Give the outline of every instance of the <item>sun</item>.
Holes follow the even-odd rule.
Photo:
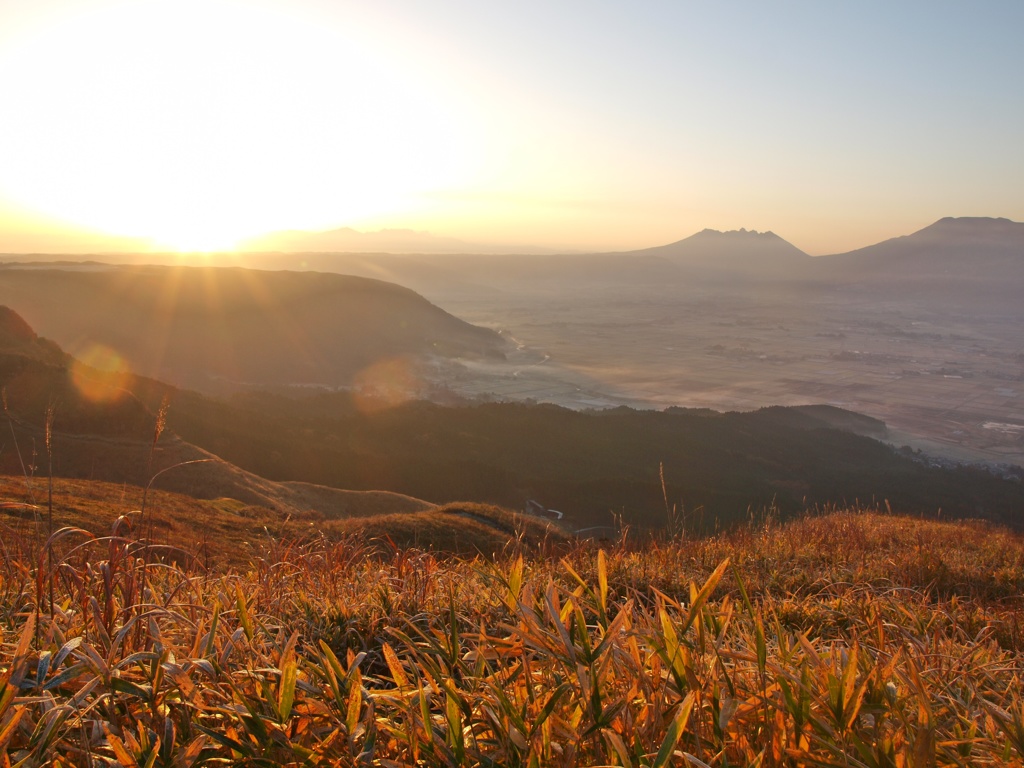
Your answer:
[[[376,216],[463,178],[470,165],[459,110],[416,78],[416,68],[359,40],[288,13],[286,6],[213,0],[145,0],[137,3],[113,3],[52,22],[0,50],[0,99],[6,106],[0,154],[0,193],[47,215],[109,233],[150,239],[157,249],[204,251],[230,248],[241,239],[276,229],[325,227]]]

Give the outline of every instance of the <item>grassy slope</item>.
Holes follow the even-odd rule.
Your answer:
[[[837,513],[780,526],[756,526],[708,540],[664,542],[639,549],[617,545],[602,553],[586,546],[562,551],[562,559],[528,555],[486,563],[401,550],[375,557],[353,540],[329,546],[270,546],[246,568],[204,575],[124,560],[127,545],[97,547],[88,566],[80,550],[64,559],[51,613],[46,566],[37,592],[32,549],[0,559],[0,733],[14,762],[23,759],[83,764],[85,752],[123,764],[197,764],[203,760],[286,765],[685,765],[684,752],[711,766],[1022,765],[1024,730],[1022,607],[1024,540],[990,525],[940,523],[870,514]]]
[[[179,561],[185,552],[195,553],[208,567],[246,564],[266,539],[304,541],[320,537],[335,541],[350,537],[389,548],[396,546],[416,546],[445,552],[494,554],[502,551],[518,536],[527,542],[562,541],[565,536],[558,528],[542,520],[527,518],[496,507],[474,504],[435,506],[410,499],[408,504],[396,503],[397,495],[338,491],[296,483],[285,486],[302,498],[286,516],[279,510],[226,497],[200,499],[188,495],[153,489],[146,493],[142,487],[121,483],[55,478],[53,482],[53,530],[68,526],[82,529],[95,536],[116,535],[143,538],[162,548],[163,555]],[[12,541],[42,541],[48,531],[48,479],[0,475],[0,532]],[[344,509],[338,506],[337,493],[351,499]],[[331,515],[309,510],[316,507],[336,510]],[[146,516],[142,515],[144,495]]]

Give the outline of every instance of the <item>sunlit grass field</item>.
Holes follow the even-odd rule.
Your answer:
[[[849,509],[780,524],[764,519],[715,538],[638,540],[627,535],[597,544],[515,540],[494,558],[443,555],[361,536],[259,539],[247,563],[209,569],[201,559],[146,545],[144,520],[116,522],[104,537],[66,528],[50,536],[4,532],[0,578],[0,741],[5,765],[196,766],[200,765],[565,766],[913,766],[1023,765],[1024,735],[1022,604],[1024,539],[983,523],[941,523]]]
[[[207,569],[243,568],[270,542],[304,540],[315,534],[332,540],[353,537],[377,541],[387,547],[416,547],[463,554],[500,553],[513,535],[528,544],[566,540],[566,533],[549,521],[535,517],[528,517],[491,505],[470,502],[434,505],[394,494],[328,491],[358,500],[345,509],[327,513],[304,509],[287,513],[231,498],[196,498],[184,494],[126,484],[64,478],[30,478],[0,475],[0,536],[25,541],[43,536],[43,519],[52,515],[54,529],[69,527],[83,529],[79,535],[105,536],[117,518],[123,518],[121,532],[150,542],[150,552],[177,562],[192,561]],[[291,484],[297,507],[318,488],[302,484]]]

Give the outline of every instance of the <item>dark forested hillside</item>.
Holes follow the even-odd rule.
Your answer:
[[[749,511],[775,505],[783,514],[830,503],[891,503],[894,508],[914,513],[991,518],[1017,526],[1024,514],[1024,485],[973,468],[939,469],[902,454],[873,439],[832,428],[826,420],[804,409],[771,408],[749,413],[719,413],[703,410],[637,411],[625,408],[582,413],[550,405],[500,404],[448,407],[416,402],[373,413],[360,410],[346,394],[294,399],[264,394],[240,396],[227,404],[183,393],[172,407],[170,423],[183,437],[266,477],[297,479],[348,488],[384,488],[439,502],[464,498],[521,507],[529,498],[562,511],[579,527],[610,524],[613,513],[634,525],[659,527],[666,523],[666,503],[685,509],[689,525],[709,527],[745,519]],[[663,495],[660,472],[663,466],[666,487]]]

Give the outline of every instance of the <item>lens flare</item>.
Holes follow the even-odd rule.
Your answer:
[[[357,408],[365,413],[373,413],[392,408],[414,399],[420,391],[422,383],[415,374],[409,361],[399,358],[394,358],[375,362],[355,376],[353,384],[354,401]]]
[[[127,394],[126,385],[130,375],[128,367],[123,358],[113,349],[99,344],[93,344],[77,355],[70,368],[70,376],[75,389],[86,399],[92,402],[109,402],[117,400]]]

